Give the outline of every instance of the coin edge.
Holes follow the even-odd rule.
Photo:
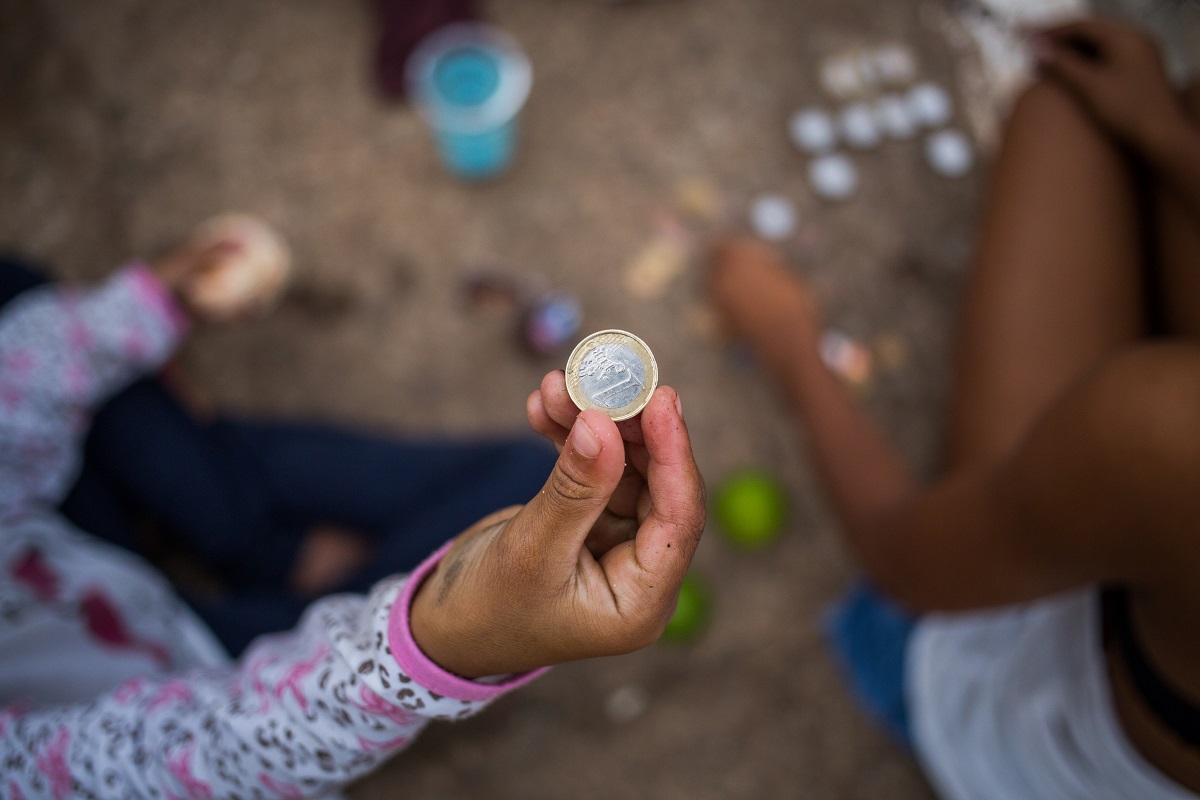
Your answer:
[[[634,333],[621,329],[601,329],[585,336],[577,343],[568,357],[564,371],[564,377],[569,397],[580,411],[590,408],[600,411],[615,422],[625,421],[639,414],[648,404],[657,388],[659,376],[659,370],[656,357],[646,342]],[[607,409],[591,402],[589,397],[586,404],[580,402],[570,379],[572,361],[583,346],[589,341],[606,334],[616,334],[633,339],[646,353],[653,375],[652,380],[647,382],[649,389],[644,399],[634,401],[616,409]],[[609,412],[621,412],[617,416]],[[631,409],[622,413],[621,409]]]

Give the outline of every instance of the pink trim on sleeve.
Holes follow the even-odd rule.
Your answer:
[[[190,325],[190,320],[175,298],[148,266],[143,263],[134,263],[124,267],[124,274],[133,285],[142,301],[150,308],[156,311],[169,325],[173,334],[177,336],[183,334]]]
[[[406,585],[391,610],[388,628],[389,646],[400,667],[407,675],[432,692],[443,696],[466,701],[487,701],[531,681],[547,671],[547,667],[516,675],[499,683],[485,684],[460,677],[445,670],[423,653],[412,635],[410,624],[411,605],[417,590],[438,564],[453,542],[449,542],[429,557],[410,574]]]

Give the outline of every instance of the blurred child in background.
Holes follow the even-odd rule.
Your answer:
[[[845,599],[833,623],[834,641],[860,695],[895,734],[912,745],[933,783],[945,798],[1068,798],[1161,800],[1200,797],[1200,94],[1170,86],[1155,44],[1136,30],[1095,18],[1046,31],[1033,40],[1044,78],[1016,103],[996,162],[964,307],[948,428],[948,463],[943,477],[924,486],[818,356],[821,316],[810,290],[762,243],[735,240],[717,252],[712,292],[728,318],[751,343],[800,420],[849,542],[870,580]]]

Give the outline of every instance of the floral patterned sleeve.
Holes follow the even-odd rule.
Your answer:
[[[140,265],[121,270],[97,288],[49,285],[28,290],[9,303],[0,316],[0,513],[38,503],[52,505],[62,499],[78,468],[79,451],[92,408],[141,373],[159,366],[171,353],[187,324],[171,297],[150,270]]]
[[[23,712],[12,708],[0,715],[0,796],[15,798],[136,797],[177,798],[300,798],[328,796],[379,765],[407,745],[430,719],[456,720],[477,712],[496,697],[538,675],[534,672],[487,683],[466,680],[445,672],[423,655],[413,639],[407,620],[414,591],[444,553],[443,548],[407,578],[393,578],[378,584],[369,596],[341,595],[315,602],[295,630],[259,639],[237,663],[162,679],[132,679],[88,703]]]

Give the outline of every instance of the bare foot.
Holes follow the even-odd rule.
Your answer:
[[[316,596],[332,589],[347,579],[366,563],[374,549],[373,544],[365,537],[354,531],[331,525],[318,525],[311,529],[301,545],[290,578],[291,589],[304,596]]]
[[[818,306],[806,283],[786,266],[779,251],[760,240],[745,237],[725,240],[713,249],[710,292],[720,313],[733,332],[747,340],[758,355],[772,365],[787,364],[799,347],[815,352],[819,340],[821,324]]]

